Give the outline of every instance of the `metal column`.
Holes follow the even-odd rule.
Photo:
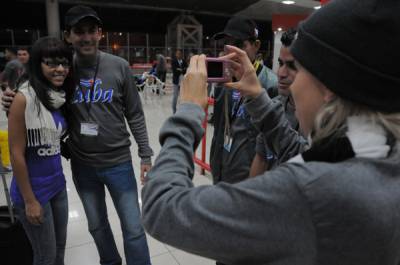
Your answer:
[[[46,0],[46,7],[47,23],[48,35],[53,37],[60,38],[60,25],[59,8],[59,4],[58,0]]]
[[[128,31],[127,36],[127,59],[130,66],[130,34]]]
[[[146,33],[146,59],[147,57],[146,61],[148,64],[150,60],[149,56],[150,57],[149,42],[149,35],[150,34]]]
[[[107,52],[110,53],[109,37],[109,32],[106,32],[106,40]]]

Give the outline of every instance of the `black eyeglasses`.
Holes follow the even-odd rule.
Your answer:
[[[68,69],[71,67],[71,66],[68,60],[66,59],[59,60],[49,59],[43,59],[42,62],[50,68],[52,69],[56,69],[57,68],[61,65],[63,68]]]

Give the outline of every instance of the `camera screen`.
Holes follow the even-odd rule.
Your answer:
[[[219,78],[223,77],[223,62],[218,62],[208,61],[207,64],[207,68],[208,78]]]

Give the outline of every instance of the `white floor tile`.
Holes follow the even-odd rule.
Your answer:
[[[81,246],[68,249],[66,249],[65,258],[65,265],[99,265],[99,258],[98,253],[96,247],[94,243],[90,243]]]
[[[147,239],[151,257],[157,256],[161,254],[168,253],[169,251],[166,246],[166,245],[148,235],[147,234]]]
[[[154,257],[151,259],[152,265],[179,265],[174,257],[169,253],[167,253]],[[188,264],[186,265],[190,265],[192,264]]]
[[[171,252],[171,254],[175,257],[179,264],[184,265],[215,265],[215,261],[208,259],[195,255],[179,250],[176,250]]]
[[[66,247],[69,248],[75,247],[93,242],[93,239],[88,230],[86,218],[85,220],[73,222],[68,224],[68,228],[67,241]]]

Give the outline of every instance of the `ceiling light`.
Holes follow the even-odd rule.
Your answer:
[[[321,6],[314,6],[314,9],[318,10],[319,8],[320,10]]]
[[[276,30],[281,31],[282,31],[282,28],[280,27]]]
[[[295,1],[292,1],[286,0],[281,2],[284,4],[291,5],[291,4],[295,4]]]

